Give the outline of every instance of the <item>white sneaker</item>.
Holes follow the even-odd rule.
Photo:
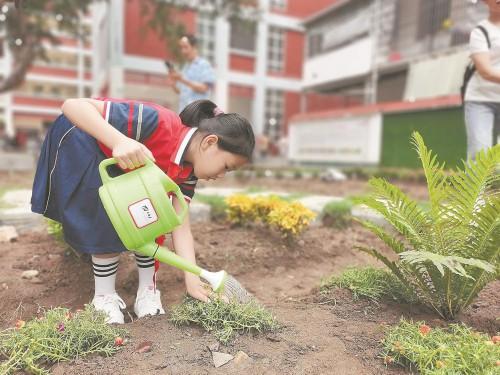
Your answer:
[[[114,323],[119,324],[124,324],[124,314],[120,311],[126,307],[125,302],[119,297],[117,293],[112,293],[114,294],[98,295],[94,296],[92,303],[96,310],[100,311],[104,311],[108,317],[105,323],[112,324]]]
[[[166,313],[162,306],[160,297],[160,293],[157,289],[156,292],[153,287],[149,286],[142,289],[138,291],[136,300],[134,306],[134,311],[138,318],[141,318],[147,315],[162,315]]]

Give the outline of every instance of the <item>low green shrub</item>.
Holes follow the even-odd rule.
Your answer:
[[[18,320],[15,328],[10,328],[0,332],[0,374],[12,374],[18,371],[24,371],[37,374],[51,374],[44,366],[58,362],[71,360],[95,353],[107,356],[111,356],[117,351],[126,332],[105,322],[106,318],[104,313],[96,311],[88,304],[85,309],[72,314],[67,308],[55,308],[47,311],[44,316],[27,322]]]
[[[63,229],[62,224],[56,221],[46,218],[47,228],[47,233],[53,236],[56,240],[61,241],[63,241],[64,237]]]
[[[403,319],[397,326],[389,328],[383,343],[382,355],[386,364],[396,363],[417,371],[423,375],[491,375],[499,373],[500,344],[495,344],[489,336],[476,332],[462,324],[452,324],[447,328],[431,328],[423,322],[411,322]]]
[[[344,288],[351,291],[354,299],[357,299],[361,297],[368,298],[374,301],[379,301],[384,298],[390,298],[402,302],[413,303],[417,301],[413,295],[393,274],[386,270],[378,268],[368,267],[349,267],[339,275],[333,275],[323,280],[320,287],[320,292],[324,294],[329,292],[333,289],[338,288]]]
[[[346,200],[331,202],[326,205],[323,210],[322,215],[323,224],[332,227],[341,229],[346,227],[350,225],[352,221],[352,217],[351,212],[353,204],[352,201],[346,199]]]

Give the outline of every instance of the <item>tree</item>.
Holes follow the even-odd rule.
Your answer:
[[[6,40],[13,57],[13,65],[9,75],[0,79],[0,93],[14,89],[22,84],[27,72],[37,57],[49,61],[47,54],[47,44],[56,45],[60,43],[58,32],[63,31],[74,37],[85,39],[81,24],[81,15],[87,14],[92,3],[100,0],[68,0],[30,1],[16,0],[4,4],[0,9],[0,32]],[[175,46],[171,53],[176,54],[177,39],[184,31],[184,26],[174,17],[177,11],[195,7],[204,6],[215,15],[221,14],[229,18],[238,17],[243,7],[255,7],[255,0],[141,0],[142,11],[140,16],[145,17],[151,30],[158,33],[168,46]]]

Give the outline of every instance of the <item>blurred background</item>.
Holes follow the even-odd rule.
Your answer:
[[[467,47],[470,30],[488,14],[486,6],[461,0],[295,0],[156,1],[152,0],[66,1],[26,2],[18,1],[2,2],[0,10],[0,169],[5,170],[32,170],[46,131],[60,111],[63,99],[75,97],[108,97],[137,99],[156,102],[177,111],[177,95],[167,83],[166,58],[181,67],[176,41],[183,32],[194,33],[199,39],[199,54],[214,64],[216,83],[212,99],[227,112],[238,112],[250,119],[257,137],[256,164],[275,166],[366,166],[415,168],[418,162],[409,144],[410,133],[416,129],[448,165],[453,166],[465,157],[466,139],[459,89],[468,59]]]

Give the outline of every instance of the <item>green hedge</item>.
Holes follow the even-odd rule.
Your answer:
[[[462,108],[443,109],[412,112],[384,114],[383,119],[381,166],[390,167],[402,167],[417,168],[421,165],[413,149],[408,145],[412,132],[417,131],[423,136],[427,146],[439,155],[441,161],[446,162],[446,167],[454,167],[461,164],[461,160],[466,158],[466,134]]]

